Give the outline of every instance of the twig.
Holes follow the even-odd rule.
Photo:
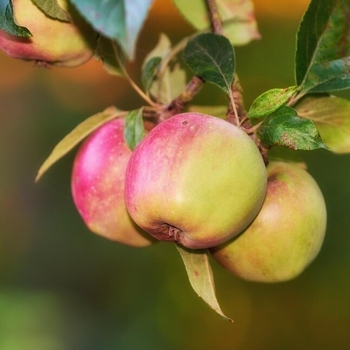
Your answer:
[[[219,35],[223,35],[222,21],[215,0],[206,0],[206,3],[208,11],[210,21],[212,30],[212,32]]]
[[[235,78],[229,92],[229,107],[226,120],[238,126],[242,125],[242,121],[246,116],[246,112],[244,106],[242,94],[242,89],[239,82],[237,74]],[[216,4],[216,0],[206,0],[206,4],[207,6],[212,29],[215,34],[223,35],[223,27],[221,17]]]
[[[175,99],[168,104],[163,107],[159,115],[159,122],[166,120],[172,116],[182,112],[188,104],[200,90],[205,82],[201,78],[197,76],[193,76],[191,80],[186,86],[183,92]]]
[[[184,91],[175,99],[161,109],[160,111],[158,120],[160,122],[169,118],[174,115],[179,113],[183,111],[187,105],[201,89],[204,83],[204,80],[198,76],[194,76],[191,80],[186,86]],[[206,0],[207,7],[212,30],[216,34],[222,35],[222,23],[220,15],[217,8],[215,0]]]

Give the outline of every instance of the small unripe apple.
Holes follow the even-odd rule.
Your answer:
[[[75,67],[81,65],[86,62],[93,56],[96,45],[97,35],[89,24],[81,17],[70,3],[66,0],[58,0],[59,5],[70,14],[73,22],[66,22],[51,18],[46,15],[30,0],[12,0],[15,20],[18,25],[23,26],[29,29],[33,36],[28,38],[14,36],[0,30],[0,49],[10,56],[15,58],[34,61],[41,65],[48,66],[52,65],[66,67]]]
[[[79,212],[85,223],[91,231],[106,238],[131,246],[140,247],[149,245],[155,241],[148,233],[142,231],[131,219],[126,209],[124,197],[125,170],[132,152],[125,143],[123,134],[124,126],[124,119],[118,118],[103,125],[89,136],[80,147],[74,161],[71,182],[72,193],[74,202]]]
[[[127,168],[125,194],[127,208],[131,216],[137,224],[152,235],[160,240],[176,242],[188,248],[199,249],[215,246],[230,239],[247,227],[259,211],[265,197],[267,177],[265,164],[257,147],[250,137],[239,128],[219,118],[197,113],[183,113],[174,116],[158,125],[141,141],[132,154]]]
[[[295,163],[277,162],[272,162],[267,166],[268,178],[267,195],[261,210],[249,227],[240,235],[228,242],[212,249],[211,252],[215,259],[229,271],[235,275],[247,280],[262,282],[277,282],[289,280],[299,275],[314,259],[320,251],[325,236],[327,216],[325,202],[321,191],[316,182],[308,172]]]

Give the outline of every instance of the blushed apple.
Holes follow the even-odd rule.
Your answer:
[[[235,275],[247,280],[262,282],[277,282],[289,280],[299,275],[315,259],[321,248],[325,236],[327,217],[325,202],[321,191],[317,183],[307,171],[295,163],[277,162],[272,162],[267,166],[268,180],[267,195],[261,210],[250,226],[240,235],[230,241],[211,250],[213,257],[229,271]]]
[[[89,24],[84,20],[67,0],[58,0],[58,4],[69,13],[73,21],[72,23],[62,21],[55,19],[49,17],[43,12],[30,0],[12,0],[15,21],[18,25],[23,26],[29,29],[33,36],[28,38],[14,36],[0,30],[0,49],[11,57],[26,60],[31,60],[45,66],[52,65],[66,67],[76,67],[88,61],[93,56],[97,41],[97,35]]]
[[[128,245],[137,247],[141,247],[149,245],[155,241],[148,233],[142,231],[131,219],[126,209],[124,198],[124,192],[125,172],[127,164],[132,153],[124,141],[123,130],[124,132],[124,118],[119,118],[106,123],[94,132],[87,138],[79,149],[74,161],[71,182],[72,193],[74,202],[79,212],[85,223],[91,231],[106,238]]]
[[[176,115],[158,125],[141,141],[132,154],[127,168],[125,194],[127,208],[131,216],[137,224],[159,240],[173,241],[188,248],[199,249],[211,247],[227,241],[247,227],[259,211],[265,197],[267,177],[265,164],[256,145],[244,131],[222,119],[202,114],[189,112]]]

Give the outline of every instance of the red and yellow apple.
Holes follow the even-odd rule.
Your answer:
[[[131,219],[126,209],[124,197],[125,170],[132,152],[124,141],[124,118],[119,118],[106,123],[90,135],[80,147],[74,161],[71,182],[72,195],[75,205],[88,228],[93,232],[106,238],[128,245],[138,247],[147,246],[156,241],[147,233],[142,231]]]
[[[176,115],[157,125],[139,144],[135,149],[128,164],[126,175],[125,196],[127,208],[131,216],[137,224],[159,240],[176,242],[188,248],[197,249],[212,247],[229,240],[249,225],[260,209],[265,197],[267,179],[266,168],[258,148],[249,136],[239,128],[222,119],[202,114],[189,112]]]
[[[81,65],[89,60],[93,56],[97,41],[97,35],[89,24],[84,20],[67,0],[58,0],[59,5],[70,14],[73,22],[65,22],[49,17],[42,11],[30,0],[12,0],[15,21],[18,25],[26,27],[32,33],[32,37],[27,38],[12,35],[0,30],[0,49],[10,56],[15,58],[34,61],[41,65],[48,66],[52,65],[64,67],[75,67]]]
[[[267,168],[268,176],[267,195],[261,210],[253,222],[242,234],[219,246],[211,249],[211,253],[216,260],[229,271],[235,275],[247,280],[262,282],[277,282],[289,280],[299,275],[314,259],[320,251],[325,236],[327,216],[325,202],[321,191],[317,183],[307,171],[295,163],[277,162],[271,162]]]

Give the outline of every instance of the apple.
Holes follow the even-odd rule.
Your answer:
[[[65,22],[49,17],[43,12],[30,0],[12,0],[15,21],[18,25],[23,26],[29,29],[33,36],[28,38],[14,36],[0,30],[0,49],[11,57],[26,60],[32,60],[43,66],[48,66],[52,65],[64,67],[75,67],[81,65],[86,62],[93,56],[97,41],[97,35],[89,24],[84,20],[67,0],[58,0],[59,5],[70,14],[73,22]]]
[[[224,120],[204,114],[188,112],[176,115],[158,124],[136,147],[129,161],[126,173],[125,198],[128,211],[135,222],[141,227],[159,240],[172,241],[191,249],[202,249],[214,246],[227,241],[247,227],[257,214],[265,198],[267,177],[265,164],[256,145],[244,131]]]
[[[117,118],[103,125],[91,134],[82,144],[75,157],[71,180],[71,187],[73,199],[77,209],[88,228],[93,232],[106,238],[127,245],[138,247],[147,246],[156,241],[147,233],[142,231],[131,219],[126,209],[124,198],[125,169],[132,153],[125,142],[123,134],[124,126],[124,118]]]
[[[241,234],[228,242],[210,250],[214,258],[230,272],[246,280],[262,282],[277,282],[290,280],[299,275],[314,259],[320,251],[325,236],[327,216],[325,202],[321,191],[317,183],[307,171],[295,163],[277,162],[269,163],[267,168],[268,176],[267,195],[261,210],[249,227]]]

